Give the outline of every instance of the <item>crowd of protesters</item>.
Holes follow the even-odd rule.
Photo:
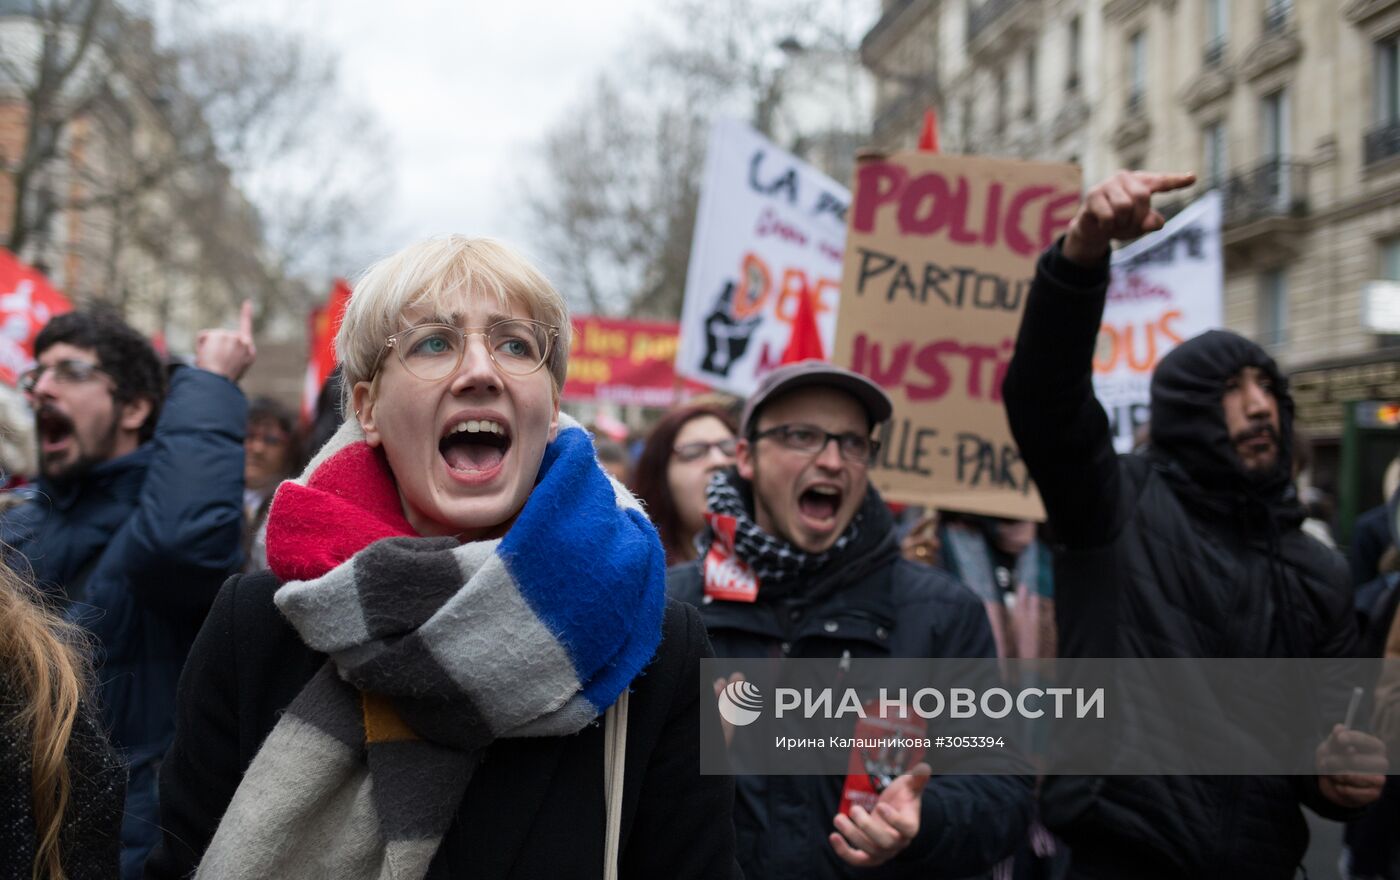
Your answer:
[[[1150,428],[1133,454],[1117,456],[1090,378],[1113,244],[1161,228],[1151,197],[1192,183],[1192,176],[1122,172],[1090,190],[1066,234],[1040,257],[1003,389],[1009,423],[1049,515],[1046,524],[886,504],[869,477],[892,400],[869,378],[814,360],[774,368],[747,399],[693,401],[663,414],[636,447],[587,429],[560,410],[571,328],[563,296],[524,258],[494,241],[451,236],[414,244],[367,269],[335,340],[340,362],[308,427],[276,400],[246,400],[238,382],[257,355],[247,306],[236,329],[201,332],[190,362],[163,363],[145,338],[107,311],[57,316],[35,340],[35,365],[19,378],[34,428],[31,466],[20,442],[3,446],[9,491],[0,507],[0,878],[586,877],[767,878],[1293,878],[1309,845],[1303,808],[1347,824],[1346,878],[1400,878],[1400,789],[1387,783],[1386,749],[1400,755],[1400,674],[1377,683],[1373,735],[1337,726],[1316,748],[1316,775],[1295,777],[936,775],[919,763],[851,801],[840,777],[701,775],[701,658],[1320,658],[1400,655],[1400,464],[1387,477],[1384,504],[1358,518],[1349,561],[1328,544],[1325,507],[1296,480],[1304,452],[1286,376],[1259,345],[1218,330],[1179,344],[1152,374]],[[735,559],[753,576],[742,597],[714,585]]]

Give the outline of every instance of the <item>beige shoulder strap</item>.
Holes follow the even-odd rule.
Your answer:
[[[617,702],[605,712],[604,755],[606,830],[604,880],[617,880],[620,842],[620,831],[624,780],[629,692],[624,690]]]

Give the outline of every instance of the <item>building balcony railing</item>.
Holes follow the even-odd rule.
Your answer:
[[[1216,68],[1221,66],[1224,60],[1227,44],[1226,38],[1222,36],[1209,41],[1203,49],[1203,65],[1208,68]]]
[[[1221,184],[1225,226],[1236,226],[1268,218],[1297,217],[1307,213],[1308,165],[1279,157],[1266,160],[1245,171],[1232,175]]]
[[[982,0],[969,13],[967,28],[967,42],[971,42],[999,18],[1018,4],[1022,0]]]
[[[1395,120],[1374,127],[1364,134],[1364,164],[1370,165],[1400,154],[1400,120]]]

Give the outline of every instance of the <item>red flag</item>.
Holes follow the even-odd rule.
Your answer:
[[[805,282],[800,292],[798,305],[792,325],[791,337],[780,359],[780,364],[788,364],[810,359],[824,360],[825,356],[821,337],[817,322],[811,294]]]
[[[918,147],[920,151],[935,153],[939,152],[937,129],[937,118],[936,111],[932,108],[927,108],[925,114],[923,128]]]
[[[335,366],[334,338],[338,330],[351,294],[351,288],[344,279],[336,279],[332,290],[324,307],[313,309],[308,319],[309,355],[303,393],[303,421],[308,425],[314,417],[317,399],[324,384]]]
[[[21,262],[8,249],[0,248],[0,381],[14,386],[18,376],[33,361],[33,342],[39,331],[53,316],[72,311],[72,306],[68,299],[52,287],[41,273]]]

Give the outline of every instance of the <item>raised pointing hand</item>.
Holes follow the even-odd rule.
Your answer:
[[[253,339],[253,306],[251,300],[245,300],[240,311],[238,330],[212,329],[200,331],[196,339],[195,366],[223,376],[236,383],[256,359],[256,349]]]
[[[1162,228],[1165,218],[1151,206],[1151,197],[1156,194],[1181,189],[1193,184],[1197,177],[1192,173],[1163,173],[1127,170],[1118,172],[1089,190],[1066,235],[1063,247],[1064,256],[1073,262],[1088,266],[1096,264],[1105,257],[1113,240],[1130,240]]]

